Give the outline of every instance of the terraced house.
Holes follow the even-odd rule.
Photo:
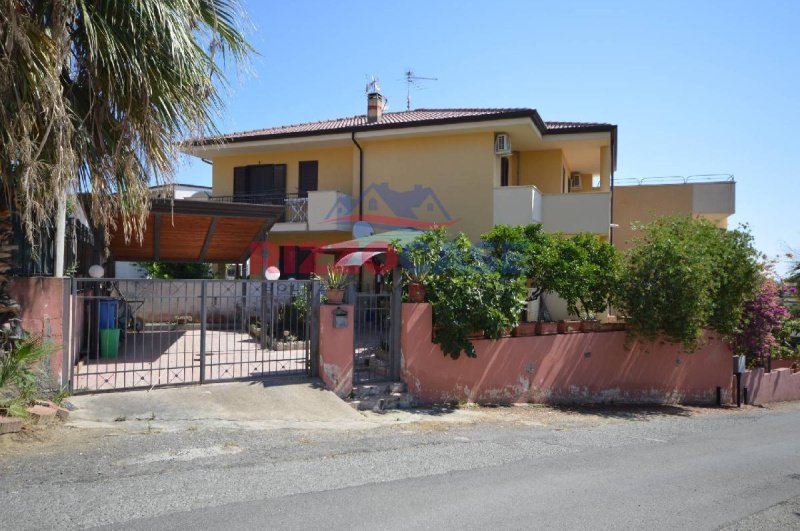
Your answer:
[[[213,163],[212,201],[278,204],[286,211],[262,241],[251,244],[250,273],[256,279],[268,264],[278,266],[285,277],[304,278],[331,258],[315,252],[320,246],[351,239],[354,222],[366,221],[378,232],[400,228],[445,225],[453,232],[463,231],[474,240],[497,224],[542,223],[547,231],[564,233],[593,232],[623,247],[629,242],[631,221],[645,221],[655,214],[686,213],[707,216],[723,227],[734,210],[734,183],[726,178],[719,182],[636,183],[623,189],[614,182],[618,149],[617,126],[611,123],[545,122],[534,108],[504,108],[423,109],[383,113],[384,98],[376,89],[367,94],[367,114],[350,117],[249,131],[192,141],[183,146],[184,151]]]

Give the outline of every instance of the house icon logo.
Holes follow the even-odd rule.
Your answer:
[[[435,226],[444,226],[451,225],[457,221],[452,219],[442,203],[431,188],[418,185],[409,190],[401,191],[392,189],[389,183],[370,184],[361,196],[362,214],[361,219],[381,228],[416,228],[423,229]],[[325,222],[336,223],[359,221],[358,209],[359,201],[351,196],[341,196],[325,218]]]

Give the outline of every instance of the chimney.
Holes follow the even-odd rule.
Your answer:
[[[368,123],[375,123],[381,121],[385,101],[384,97],[380,94],[380,88],[376,80],[373,80],[367,87],[368,111],[367,113]]]
[[[374,123],[381,120],[384,104],[384,97],[378,92],[372,92],[367,95],[368,101],[368,111],[367,115],[368,119],[368,123]]]

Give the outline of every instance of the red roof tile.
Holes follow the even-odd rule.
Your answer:
[[[570,122],[543,122],[535,109],[523,108],[457,108],[453,109],[418,109],[409,111],[391,112],[384,113],[380,121],[369,123],[366,115],[360,115],[335,119],[232,133],[203,139],[190,139],[187,143],[196,145],[213,143],[221,141],[236,142],[293,136],[303,136],[319,134],[429,125],[521,117],[530,117],[543,134],[551,133],[606,130],[610,130],[615,126],[604,123]]]

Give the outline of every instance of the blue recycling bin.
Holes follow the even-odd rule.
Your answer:
[[[98,311],[99,329],[111,329],[118,328],[117,323],[117,310],[118,300],[114,299],[98,300]]]

